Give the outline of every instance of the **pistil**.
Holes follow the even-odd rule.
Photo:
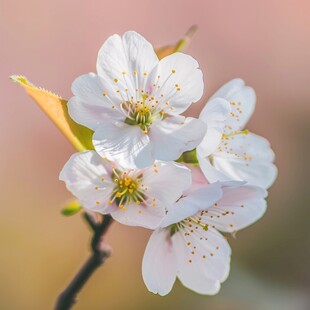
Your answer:
[[[126,210],[126,206],[130,203],[134,203],[139,204],[144,200],[144,196],[140,188],[139,183],[142,179],[142,175],[135,176],[131,176],[126,172],[121,172],[113,168],[113,178],[115,183],[115,187],[112,193],[110,203],[115,202],[117,206],[123,210]]]

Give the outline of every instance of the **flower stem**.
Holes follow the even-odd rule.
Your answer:
[[[99,266],[100,267],[111,254],[111,250],[109,246],[103,240],[106,233],[113,220],[110,215],[105,215],[100,223],[97,223],[93,216],[85,212],[83,215],[93,232],[93,235],[91,243],[92,254],[74,277],[67,287],[59,296],[56,303],[55,310],[66,310],[71,308],[75,304],[77,299],[77,295],[83,287],[84,285],[96,270]]]

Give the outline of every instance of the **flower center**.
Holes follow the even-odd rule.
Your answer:
[[[141,75],[135,70],[131,72],[121,71],[121,79],[115,77],[113,81],[117,95],[120,100],[119,104],[112,100],[107,92],[103,91],[102,95],[111,103],[111,108],[117,110],[125,115],[125,123],[129,125],[138,125],[146,135],[154,121],[161,120],[169,115],[169,111],[173,111],[174,107],[170,105],[170,101],[177,93],[181,91],[181,84],[176,83],[169,88],[165,88],[169,80],[176,74],[176,70],[172,69],[170,74],[163,79],[158,75],[155,79],[148,80],[149,73],[144,71]],[[166,89],[167,93],[163,93],[162,89]]]
[[[135,103],[131,102],[127,102],[122,106],[124,111],[126,112],[127,117],[124,122],[130,125],[138,125],[142,129],[145,134],[148,133],[148,130],[151,126],[154,120],[162,118],[164,113],[159,110],[156,105],[152,104],[153,98],[148,99],[148,97],[146,94],[142,94],[142,100]]]
[[[170,236],[172,236],[180,230],[181,223],[177,223],[170,225]]]
[[[208,231],[208,224],[205,224],[201,222],[201,219],[197,219],[194,217],[189,217],[180,222],[170,225],[170,236],[172,236],[176,233],[181,229],[187,226],[190,228],[195,224],[198,229],[198,226],[202,228],[203,230]]]
[[[117,206],[123,210],[126,210],[126,205],[130,203],[134,203],[139,204],[144,200],[144,195],[140,187],[140,183],[142,179],[142,174],[138,175],[130,175],[130,173],[117,171],[118,170],[114,169],[113,179],[115,184],[114,190],[113,190],[110,202],[111,205],[114,201]]]

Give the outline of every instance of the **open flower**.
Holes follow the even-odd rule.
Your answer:
[[[141,226],[152,229],[158,226],[164,215],[167,207],[175,202],[191,184],[191,174],[189,169],[184,166],[171,162],[170,163],[156,162],[153,166],[143,169],[136,170],[124,169],[107,160],[103,159],[94,151],[88,151],[80,153],[73,154],[60,173],[60,180],[64,181],[68,189],[73,195],[77,197],[81,205],[85,208],[105,214],[110,213],[114,219],[126,225]]]
[[[197,61],[190,56],[180,53],[175,53],[159,61],[151,44],[140,35],[133,31],[124,33],[123,37],[114,34],[104,43],[99,52],[97,62],[97,74],[92,73],[80,76],[73,82],[72,89],[74,96],[69,100],[68,107],[70,116],[77,122],[95,131],[93,138],[94,147],[99,154],[106,157],[110,160],[118,161],[122,166],[132,168],[138,167],[142,168],[152,165],[155,160],[169,161],[177,159],[183,152],[195,148],[201,141],[206,130],[203,122],[197,119],[180,116],[192,103],[198,101],[202,96],[204,84],[201,70],[199,70]]]
[[[276,178],[277,170],[273,163],[274,159],[274,154],[270,147],[269,142],[264,138],[249,132],[244,127],[254,111],[256,99],[255,93],[253,89],[245,85],[243,80],[239,79],[234,79],[222,86],[210,99],[202,111],[199,118],[207,124],[207,132],[202,142],[197,148],[197,156],[201,167],[205,175],[210,182],[230,180],[243,180],[255,185],[265,188],[270,187]]]
[[[212,295],[218,292],[221,284],[229,275],[231,250],[227,240],[218,231],[233,233],[251,224],[260,218],[266,210],[266,203],[264,199],[266,191],[254,186],[246,185],[242,182],[233,181],[224,183],[218,182],[204,186],[201,181],[194,190],[187,193],[171,207],[158,229],[153,232],[146,248],[143,260],[142,269],[143,278],[147,287],[151,292],[165,295],[170,292],[177,277],[188,288],[198,293]]]

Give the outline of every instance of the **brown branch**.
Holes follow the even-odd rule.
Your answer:
[[[93,232],[93,235],[91,243],[92,253],[91,255],[79,271],[75,276],[67,287],[58,297],[56,305],[55,310],[67,310],[71,308],[75,303],[77,299],[77,295],[84,285],[95,271],[99,267],[104,263],[106,259],[110,256],[111,252],[110,247],[105,243],[103,239],[106,232],[113,220],[110,215],[105,215],[101,223],[97,223],[95,219],[92,215],[88,213],[84,213],[83,215]]]

